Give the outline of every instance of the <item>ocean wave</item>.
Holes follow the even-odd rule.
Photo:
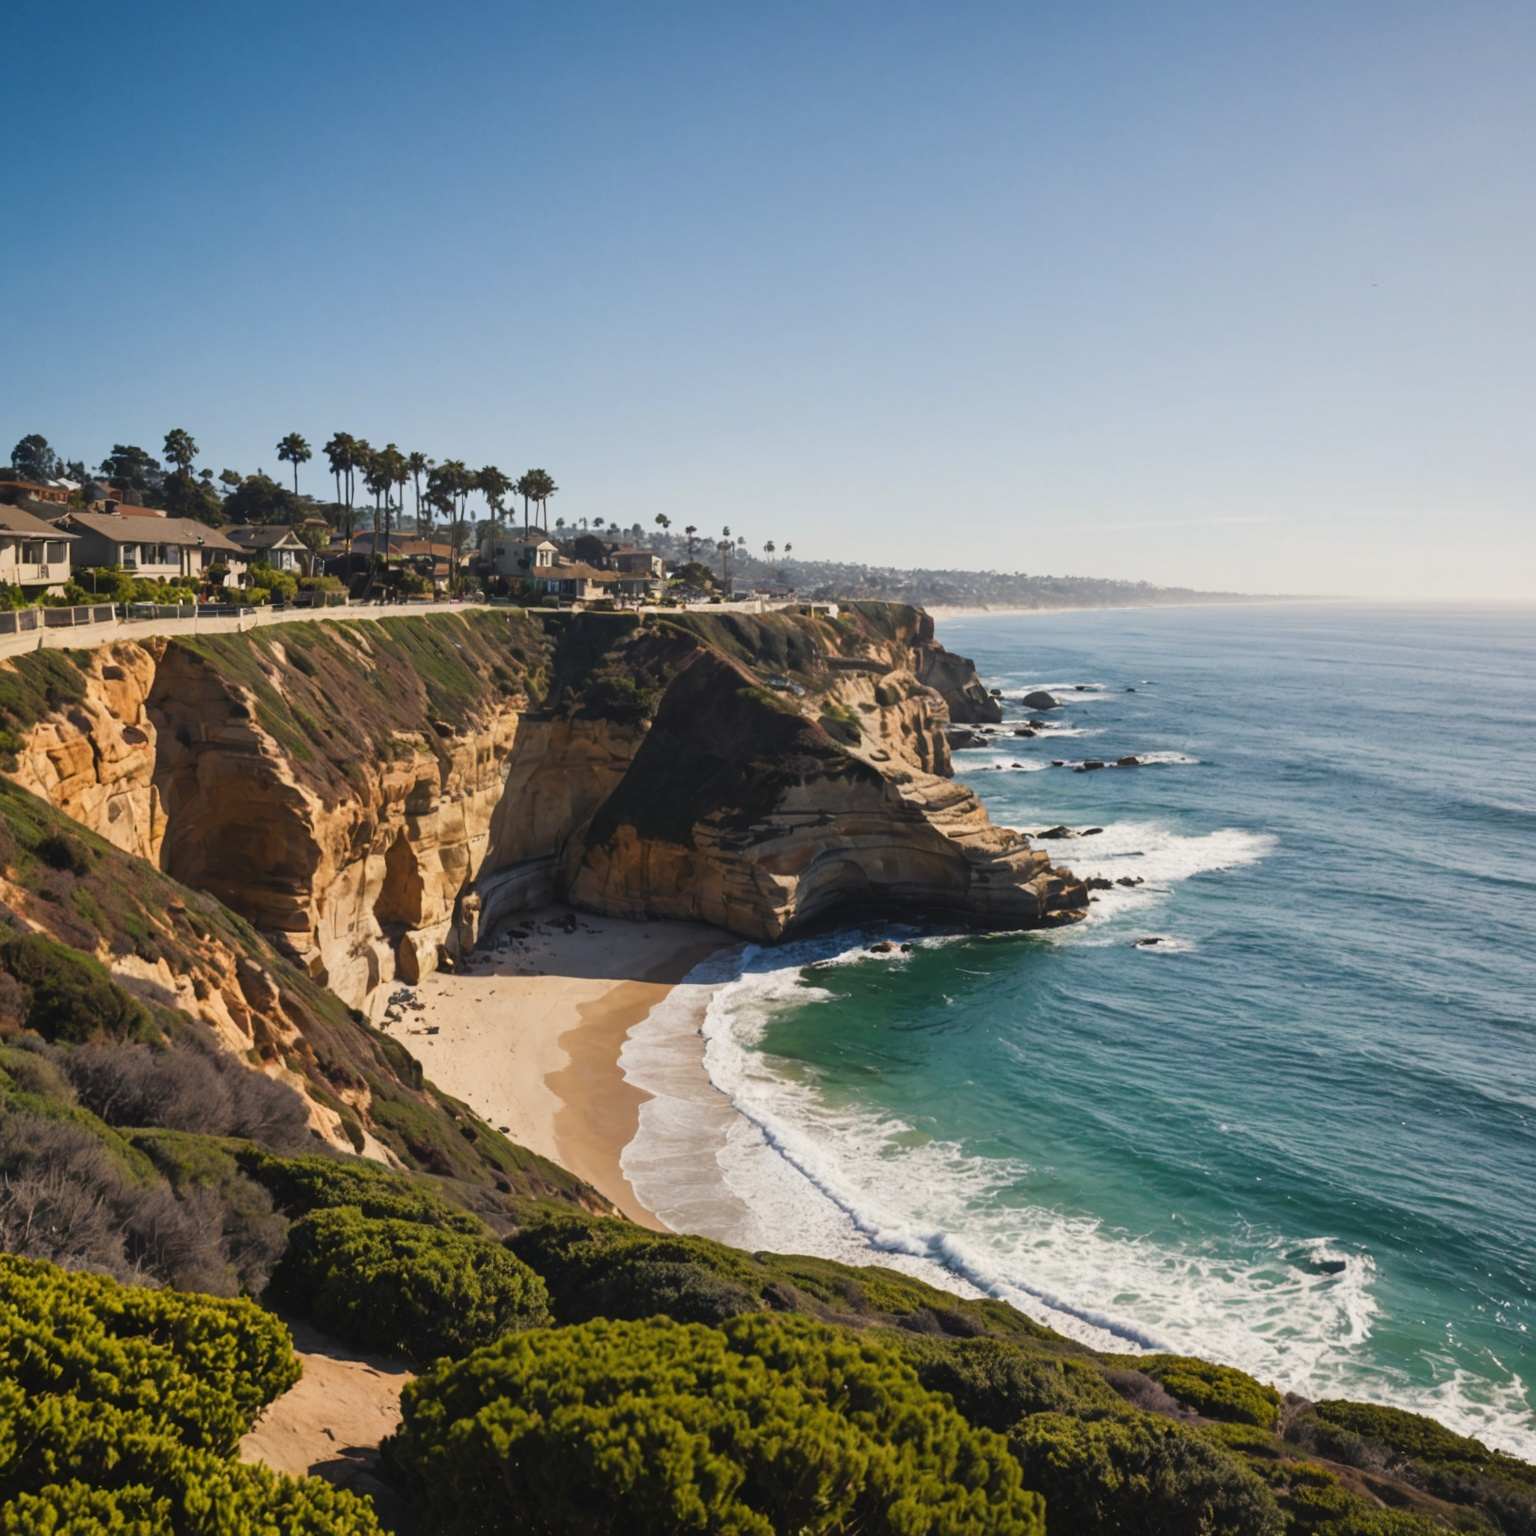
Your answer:
[[[621,1061],[627,1076],[654,1096],[641,1109],[641,1132],[623,1154],[623,1169],[642,1201],[673,1229],[697,1231],[746,1248],[810,1253],[855,1264],[879,1262],[963,1295],[990,1295],[1089,1347],[1121,1351],[1170,1350],[1225,1360],[1287,1390],[1377,1401],[1422,1412],[1519,1454],[1536,1455],[1536,1430],[1519,1376],[1489,1380],[1448,1359],[1434,1384],[1418,1384],[1372,1361],[1365,1350],[1380,1313],[1375,1259],[1326,1235],[1243,1233],[1179,1245],[1112,1228],[1092,1216],[1047,1209],[1027,1199],[1032,1169],[1019,1159],[979,1157],[956,1143],[924,1138],[912,1126],[826,1094],[814,1070],[761,1052],[763,1033],[779,1009],[824,1000],[812,967],[864,962],[868,936],[843,934],[774,951],[746,948],[674,992],[630,1038]]]

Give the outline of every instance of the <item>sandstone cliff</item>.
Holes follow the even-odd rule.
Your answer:
[[[996,710],[969,663],[937,646],[928,617],[910,608],[868,603],[834,620],[806,615],[531,616],[518,610],[288,625],[241,635],[120,642],[100,651],[20,657],[0,694],[16,780],[121,848],[224,901],[344,1001],[362,1005],[383,982],[412,979],[473,944],[485,923],[557,895],[606,914],[700,918],[751,938],[773,940],[817,922],[893,912],[1007,928],[1067,920],[1084,906],[1083,888],[1019,835],[993,826],[973,794],[952,782],[944,724]]]

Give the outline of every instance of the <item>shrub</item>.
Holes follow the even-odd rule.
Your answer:
[[[1278,1419],[1280,1398],[1276,1390],[1233,1368],[1190,1357],[1165,1355],[1131,1357],[1125,1362],[1159,1382],[1173,1397],[1206,1417],[1273,1429]]]
[[[494,1240],[408,1221],[371,1219],[354,1205],[316,1210],[292,1227],[288,1249],[274,1280],[274,1293],[329,1331],[355,1345],[381,1349],[423,1363],[443,1354],[460,1355],[513,1329],[541,1326],[549,1320],[547,1291],[540,1277]]]
[[[933,1335],[995,1334],[1037,1340],[1047,1347],[1071,1349],[1063,1340],[1001,1302],[965,1300],[894,1271],[799,1256],[746,1253],[701,1237],[652,1232],[626,1221],[565,1214],[529,1225],[508,1241],[516,1253],[547,1280],[558,1320],[576,1323],[597,1316],[638,1319],[661,1313],[682,1321],[718,1322],[750,1310],[794,1311],[836,1322],[880,1324]]]
[[[119,1040],[155,1038],[159,1032],[144,1005],[117,985],[98,961],[38,934],[12,934],[0,940],[0,967],[14,978],[22,990],[21,1022],[47,1039],[82,1042],[103,1034]]]
[[[1507,1536],[1536,1536],[1536,1467],[1507,1454],[1494,1451],[1475,1439],[1457,1434],[1430,1418],[1390,1407],[1327,1399],[1296,1418],[1288,1428],[1286,1438],[1337,1460],[1368,1468],[1382,1468],[1446,1500],[1476,1507],[1495,1518]]]
[[[219,1238],[224,1215],[212,1194],[194,1191],[180,1201],[124,1140],[84,1112],[59,1107],[50,1115],[7,1106],[0,1118],[0,1249],[73,1267],[88,1267],[127,1281],[150,1278],[227,1295],[239,1290],[240,1280]]]
[[[265,563],[258,562],[251,566],[248,574],[253,587],[267,590],[274,601],[287,602],[292,600],[298,589],[298,579],[291,573],[273,567]]]
[[[87,1044],[60,1057],[81,1102],[111,1125],[158,1127],[216,1135],[248,1137],[276,1147],[298,1146],[309,1139],[308,1110],[297,1092],[229,1055],[190,1044],[168,1046]]]
[[[243,1169],[270,1192],[278,1206],[293,1217],[328,1207],[353,1206],[369,1217],[414,1222],[470,1235],[487,1236],[489,1230],[475,1215],[453,1205],[419,1179],[381,1167],[376,1163],[336,1156],[279,1157],[258,1148],[242,1148],[235,1154]]]
[[[66,1272],[46,1263],[0,1254],[0,1378],[31,1396],[74,1395],[87,1404],[137,1410],[191,1445],[227,1453],[252,1425],[260,1410],[299,1378],[299,1368],[284,1324],[250,1302],[125,1286],[101,1276]]]
[[[1000,1437],[968,1425],[945,1400],[925,1391],[897,1353],[871,1339],[801,1319],[756,1316],[734,1319],[720,1329],[665,1320],[590,1323],[505,1337],[461,1362],[443,1364],[405,1388],[403,1426],[386,1448],[449,1536],[502,1528],[512,1509],[530,1530],[594,1533],[623,1529],[644,1536],[725,1530],[742,1536],[851,1531],[870,1536],[1031,1536],[1043,1530],[1039,1499],[1026,1491]]]
[[[376,1536],[380,1529],[370,1504],[315,1478],[291,1479],[259,1466],[243,1465],[180,1441],[146,1414],[59,1395],[0,1403],[0,1525],[0,1532],[17,1536],[90,1536],[97,1532],[126,1536],[275,1536]]]
[[[1024,1416],[1043,1412],[1108,1413],[1120,1410],[1122,1401],[1093,1365],[1083,1360],[1032,1351],[1028,1345],[994,1338],[949,1339],[896,1335],[893,1340],[902,1348],[925,1388],[946,1394],[969,1421],[1003,1433]]]
[[[1135,1413],[1085,1421],[1056,1412],[1026,1417],[1013,1430],[1009,1442],[1023,1469],[1025,1482],[1045,1495],[1049,1536],[1078,1536],[1085,1532],[1130,1536],[1277,1536],[1283,1528],[1280,1511],[1270,1491],[1235,1458],[1195,1432],[1168,1420]]]

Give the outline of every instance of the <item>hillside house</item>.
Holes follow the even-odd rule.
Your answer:
[[[269,524],[251,524],[227,529],[228,538],[245,550],[252,564],[262,564],[297,575],[306,569],[310,551],[289,525]]]
[[[60,529],[17,506],[0,503],[0,582],[21,588],[28,598],[62,591],[63,585],[71,579],[71,545],[77,541],[75,535]]]
[[[74,557],[77,565],[118,568],[145,579],[197,584],[209,579],[206,573],[211,565],[227,566],[229,585],[244,585],[251,558],[249,552],[220,532],[193,519],[175,518],[141,508],[131,512],[73,513],[61,520],[61,525],[80,535]]]

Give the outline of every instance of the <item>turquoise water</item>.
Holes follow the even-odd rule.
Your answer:
[[[1045,1321],[1099,1345],[1198,1350],[1312,1395],[1349,1394],[1432,1412],[1494,1443],[1536,1459],[1536,719],[1536,613],[1279,607],[996,617],[944,624],[940,636],[1012,699],[1043,684],[1068,701],[1052,734],[957,755],[957,766],[999,822],[1029,830],[1061,823],[1104,832],[1052,845],[1080,873],[1142,876],[1144,885],[1101,895],[1088,922],[1063,934],[917,939],[910,954],[868,955],[870,932],[738,957],[710,999],[705,1066],[732,1109],[726,1121],[660,1092],[625,1163],[643,1196],[669,1222],[764,1246],[880,1261],[1011,1299]],[[1145,767],[1074,774],[1051,759],[1152,757]],[[653,1066],[667,1046],[664,1016],[650,1035]],[[625,1062],[645,1082],[645,1038]]]

